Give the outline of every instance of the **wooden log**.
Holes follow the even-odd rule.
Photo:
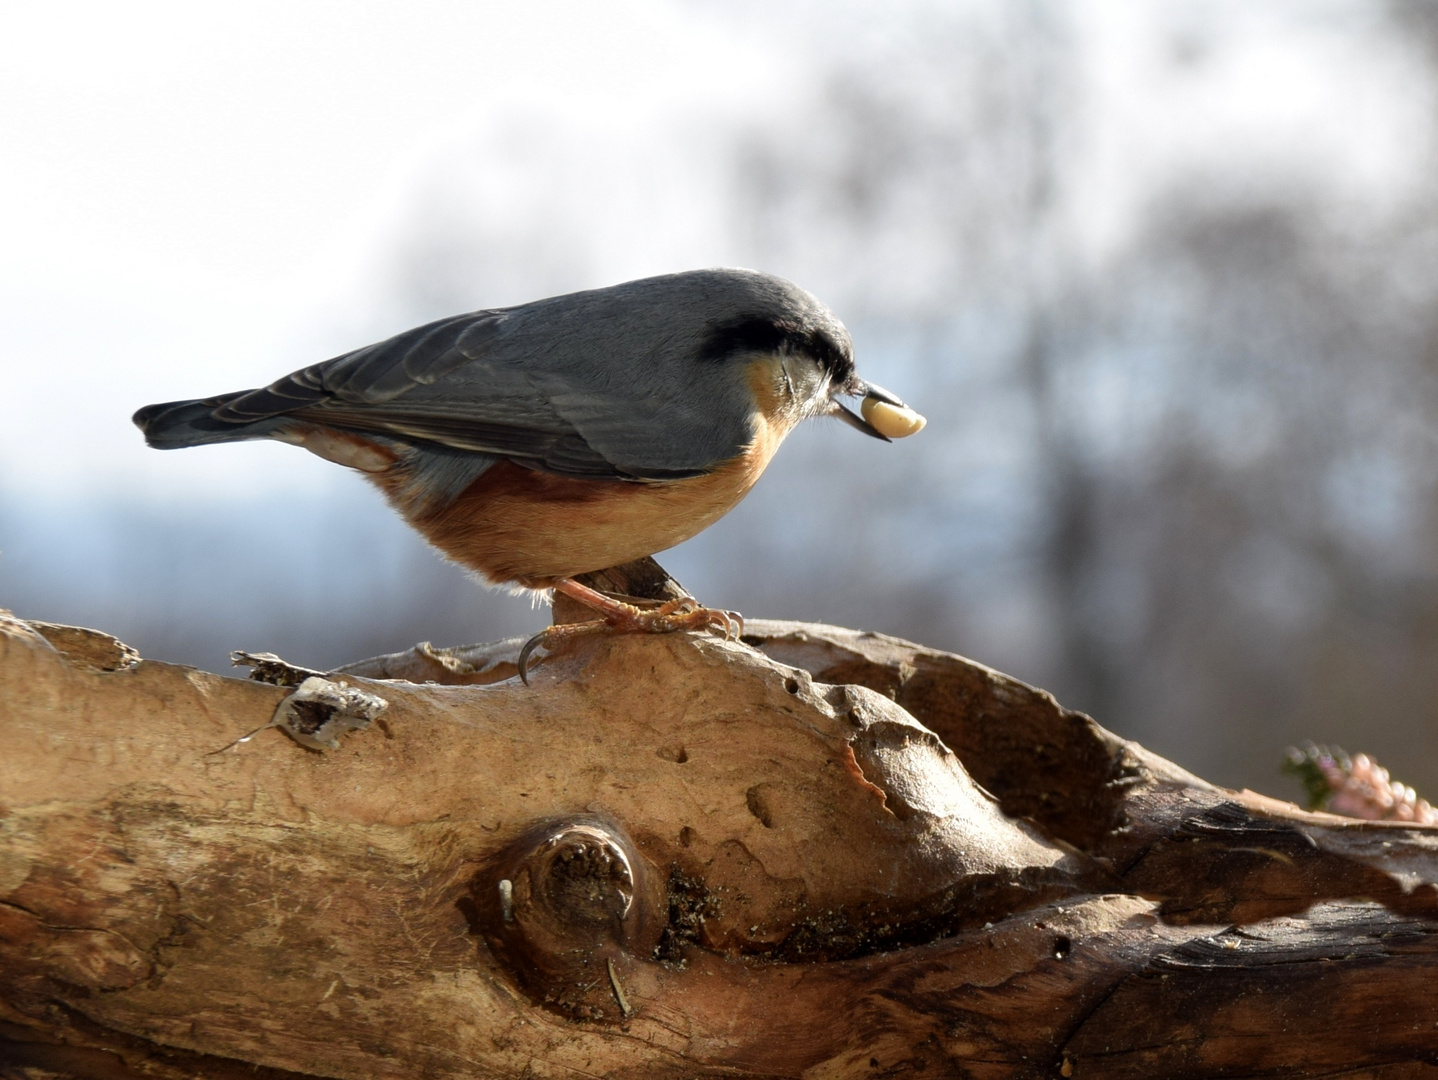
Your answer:
[[[385,702],[378,719],[343,721],[341,698],[145,660],[103,633],[4,619],[0,624],[0,1071],[4,1077],[643,1077],[1438,1076],[1438,829],[1345,820],[1207,784],[1016,681],[958,657],[881,636],[816,625],[750,622],[742,644],[694,634],[585,638],[535,665],[528,688],[511,675],[520,642],[376,658],[327,679]],[[277,684],[315,677],[273,659],[264,673]],[[266,727],[284,704],[284,729]]]

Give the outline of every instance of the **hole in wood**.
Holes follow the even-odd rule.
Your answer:
[[[477,925],[518,984],[545,1005],[579,1020],[620,1020],[635,1008],[627,1001],[622,1009],[614,990],[610,969],[625,956],[647,958],[655,950],[664,921],[662,886],[623,830],[610,821],[590,817],[542,824],[527,831],[471,883],[471,894]]]

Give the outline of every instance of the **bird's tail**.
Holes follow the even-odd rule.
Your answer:
[[[139,409],[131,419],[142,430],[149,446],[160,450],[269,437],[282,424],[283,417],[269,417],[248,422],[219,419],[215,413],[226,404],[245,395],[250,391],[240,391],[209,398],[152,404]]]

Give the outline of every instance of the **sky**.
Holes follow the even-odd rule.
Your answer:
[[[477,131],[509,119],[508,137],[524,139],[524,116],[554,118],[587,135],[643,127],[664,111],[751,106],[783,81],[750,47],[693,13],[657,2],[496,4],[250,3],[239,5],[60,3],[1,6],[0,143],[8,149],[0,183],[0,359],[8,389],[0,403],[0,487],[34,493],[123,486],[141,494],[206,488],[207,478],[243,460],[226,447],[202,461],[146,452],[127,418],[142,403],[265,383],[278,374],[402,328],[384,320],[384,262],[411,201],[442,185],[442,165]],[[327,483],[325,472],[290,458],[283,474],[296,484]],[[485,193],[504,203],[527,193],[512,189]],[[471,307],[497,302],[476,294]]]
[[[472,295],[440,298],[463,309],[524,301],[547,289],[584,286],[743,257],[720,220],[714,144],[735,125],[775,122],[804,107],[823,64],[844,53],[881,57],[904,22],[962,8],[1004,21],[1020,6],[906,2],[881,19],[862,4],[754,6],[663,2],[489,4],[462,2],[202,5],[152,2],[0,4],[0,144],[7,148],[0,195],[0,490],[30,498],[109,491],[149,499],[232,497],[221,477],[262,470],[283,491],[341,484],[332,467],[271,445],[161,455],[146,449],[126,418],[140,404],[247,387],[403,328],[417,305],[397,287],[395,269],[426,207],[512,227],[514,273],[476,282]],[[1403,57],[1376,47],[1370,5],[1327,3],[1328,18],[1304,18],[1291,2],[1152,5],[1131,0],[1052,6],[1080,37],[1086,122],[1073,132],[1077,213],[1067,222],[1095,261],[1118,251],[1147,196],[1177,174],[1201,184],[1239,168],[1248,184],[1323,183],[1362,207],[1387,204],[1371,193],[1413,174],[1404,133],[1422,107]]]

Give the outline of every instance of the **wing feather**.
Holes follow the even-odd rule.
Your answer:
[[[215,419],[239,425],[290,415],[340,428],[510,459],[528,467],[570,476],[650,480],[695,476],[742,452],[753,436],[753,398],[732,365],[713,355],[716,327],[751,317],[786,321],[832,317],[813,298],[781,280],[747,271],[697,271],[439,320],[296,372],[266,387],[229,398],[214,411]]]

